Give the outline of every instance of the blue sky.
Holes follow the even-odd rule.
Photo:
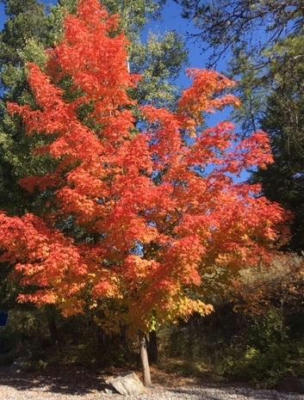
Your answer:
[[[169,31],[175,31],[182,36],[187,38],[189,33],[195,33],[196,31],[194,26],[189,21],[184,19],[181,17],[182,11],[181,7],[172,0],[169,0],[163,9],[162,16],[159,20],[150,22],[146,28],[144,33],[146,37],[149,32],[161,35]],[[186,74],[186,68],[205,68],[209,60],[210,52],[206,51],[202,52],[202,46],[203,48],[205,43],[187,39],[186,43],[189,54],[188,62],[184,69],[180,74],[176,82],[179,87],[184,88],[189,87],[191,83]],[[214,125],[220,121],[229,118],[229,110],[225,110],[210,116],[207,121],[208,125]],[[218,63],[218,68],[219,72],[224,72],[227,68],[227,57]]]
[[[4,5],[1,2],[0,7],[0,27],[2,28],[5,21]]]

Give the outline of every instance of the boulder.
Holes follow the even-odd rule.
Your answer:
[[[142,393],[146,390],[143,384],[136,374],[133,372],[121,376],[108,378],[105,382],[116,390],[115,391],[122,395],[137,395]]]

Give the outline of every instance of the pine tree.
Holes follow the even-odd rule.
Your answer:
[[[294,250],[301,251],[304,247],[303,223],[304,219],[304,210],[303,206],[304,194],[304,186],[303,182],[304,172],[304,132],[303,128],[304,120],[304,58],[300,55],[304,45],[304,35],[284,40],[274,48],[272,54],[272,73],[275,77],[273,93],[267,99],[265,111],[260,121],[263,128],[269,133],[275,162],[266,170],[260,170],[254,173],[253,180],[261,183],[266,196],[273,201],[279,202],[286,208],[292,211],[294,215],[292,230],[293,235],[290,245]]]
[[[31,97],[26,80],[24,68],[25,62],[32,61],[42,66],[45,60],[44,47],[51,45],[48,35],[49,24],[42,5],[35,0],[9,0],[4,3],[7,16],[7,21],[0,37],[0,62],[1,66],[0,73],[2,97],[0,107],[1,118],[0,127],[0,201],[1,207],[16,213],[21,212],[26,206],[27,202],[17,184],[18,179],[26,172],[28,161],[27,154],[30,150],[30,141],[23,139],[24,130],[20,124],[15,124],[6,112],[5,102],[9,100],[17,101],[24,104],[31,103]]]

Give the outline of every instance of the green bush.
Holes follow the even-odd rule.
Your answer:
[[[204,319],[194,319],[188,323],[168,329],[160,336],[163,346],[162,353],[179,360],[175,362],[174,368],[182,374],[186,374],[190,371],[196,371],[195,375],[208,376],[218,380],[222,378],[227,381],[240,381],[250,383],[260,387],[274,387],[283,376],[304,374],[304,343],[303,338],[295,335],[292,328],[297,327],[301,319],[299,315],[290,315],[287,323],[280,309],[272,307],[266,314],[251,316],[233,312],[232,307],[225,306],[220,308],[212,315]],[[172,370],[172,361],[169,366]],[[230,320],[226,325],[225,320]]]

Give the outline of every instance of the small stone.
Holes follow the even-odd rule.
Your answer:
[[[10,367],[10,370],[13,372],[17,373],[17,374],[22,372],[24,370],[29,367],[30,364],[28,360],[23,358],[18,358],[18,359],[14,361]]]
[[[106,388],[104,391],[105,394],[114,394],[114,392],[110,389]]]

